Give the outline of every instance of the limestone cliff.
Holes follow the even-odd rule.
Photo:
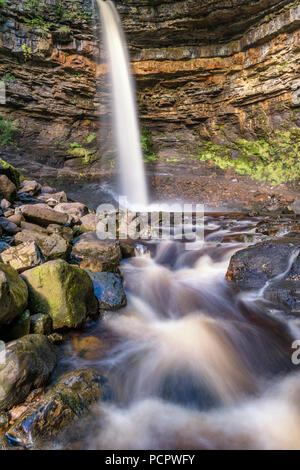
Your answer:
[[[121,0],[116,2],[128,37],[133,69],[137,82],[138,99],[142,127],[153,130],[153,138],[159,150],[168,154],[195,145],[198,136],[221,142],[241,135],[251,138],[283,125],[300,126],[300,81],[299,72],[300,50],[300,7],[297,1],[281,0],[190,0],[183,1],[161,0]],[[19,144],[33,158],[59,165],[74,165],[74,158],[64,162],[67,147],[98,131],[98,112],[106,113],[106,94],[96,95],[96,83],[103,83],[106,69],[99,63],[100,47],[97,39],[98,27],[92,3],[84,0],[43,0],[43,2],[6,0],[6,6],[2,6],[0,32],[0,77],[6,77],[7,89],[7,104],[1,107],[2,114],[10,114],[19,121]]]

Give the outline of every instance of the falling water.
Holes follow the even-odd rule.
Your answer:
[[[128,202],[132,205],[136,205],[147,206],[147,189],[143,161],[134,92],[134,85],[131,78],[128,53],[126,41],[122,28],[118,13],[112,1],[107,1],[97,0],[99,6],[103,28],[103,34],[111,81],[112,89],[113,118],[114,124],[114,130],[118,151],[120,166],[121,190],[123,195],[127,197]]]

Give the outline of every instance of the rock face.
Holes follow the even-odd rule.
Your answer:
[[[0,364],[0,410],[7,410],[24,400],[32,389],[37,388],[45,384],[54,368],[56,364],[56,355],[54,347],[44,335],[28,335],[27,336],[7,344],[6,345],[5,359]]]
[[[0,326],[11,323],[14,319],[19,317],[23,313],[26,308],[28,300],[28,290],[25,282],[21,278],[15,269],[0,262]]]
[[[62,260],[50,261],[36,268],[26,271],[23,275],[28,285],[29,291],[29,307],[32,314],[36,314],[40,313],[49,314],[53,322],[53,329],[59,329],[65,327],[71,328],[80,325],[84,320],[97,314],[97,301],[94,295],[92,282],[87,273],[82,270],[77,266],[73,266]]]
[[[196,0],[118,0],[117,4],[129,43],[133,70],[137,83],[139,110],[143,127],[155,130],[153,137],[158,148],[166,152],[197,143],[197,136],[220,142],[240,136],[253,137],[286,123],[290,126],[299,126],[300,86],[298,73],[299,51],[299,28],[300,8],[297,0],[205,0],[200,2]],[[94,162],[89,152],[67,152],[70,144],[81,142],[98,130],[98,113],[107,114],[107,94],[96,97],[96,82],[104,84],[107,70],[95,60],[100,50],[90,8],[90,1],[82,0],[56,8],[54,0],[46,0],[33,8],[16,0],[10,0],[2,12],[3,21],[0,27],[0,77],[6,77],[7,101],[2,114],[12,113],[23,133],[18,137],[23,148],[27,150],[28,157],[60,166],[74,167]],[[103,143],[107,137],[104,130],[98,137]],[[35,135],[35,153],[32,152],[32,135]]]
[[[63,432],[68,430],[71,424],[73,427],[80,419],[88,414],[92,404],[108,393],[107,379],[97,371],[92,369],[83,369],[68,374],[59,380],[59,382],[42,398],[20,417],[9,430],[6,435],[9,441],[13,443],[27,448],[47,442],[52,442]]]

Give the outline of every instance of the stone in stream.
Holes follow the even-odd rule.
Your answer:
[[[36,231],[23,230],[15,236],[15,244],[30,242],[35,242],[38,246],[44,258],[49,261],[60,258],[65,259],[68,255],[71,250],[69,243],[65,239],[60,236],[56,234],[46,235],[48,234]]]
[[[88,214],[88,207],[83,204],[78,202],[75,202],[71,203],[62,203],[55,206],[55,211],[63,213],[80,218]]]
[[[73,348],[77,355],[87,360],[98,360],[102,354],[104,349],[104,345],[102,341],[96,337],[91,336],[87,337],[74,337],[72,343]]]
[[[59,437],[65,440],[69,440],[74,437],[78,431],[76,424],[84,418],[90,415],[92,405],[101,399],[104,400],[112,395],[106,377],[96,370],[92,369],[84,369],[69,373],[63,377],[47,392],[45,396],[32,405],[12,426],[6,434],[8,441],[15,445],[27,448],[40,448],[48,443],[53,445]]]
[[[20,187],[20,174],[18,170],[14,167],[0,158],[0,175],[4,175],[8,177],[12,183],[14,183],[17,189],[21,188]]]
[[[296,250],[300,250],[300,232],[297,237],[286,236],[281,238],[256,244],[237,252],[232,256],[228,270],[226,275],[226,279],[231,282],[237,287],[241,289],[260,289],[270,280],[286,271],[291,257]],[[295,260],[291,269],[284,278],[286,280],[300,275],[300,255]]]
[[[92,281],[86,272],[77,266],[71,265],[62,260],[55,260],[46,263],[33,269],[26,271],[23,276],[27,283],[29,290],[29,307],[32,314],[45,313],[51,316],[54,330],[66,327],[70,328],[79,326],[87,319],[96,315],[98,311],[98,303],[94,293]]]
[[[45,261],[43,255],[42,255],[38,246],[35,242],[26,242],[16,246],[10,247],[1,253],[0,258],[4,264],[9,265],[20,273],[24,272],[25,270],[33,268],[41,264]]]
[[[40,335],[28,335],[6,344],[4,356],[0,362],[0,411],[5,411],[24,401],[32,389],[44,386],[47,382],[56,364],[56,353],[55,348],[47,338],[46,336]]]
[[[68,215],[64,213],[53,210],[43,204],[37,204],[33,205],[24,205],[21,209],[22,213],[26,220],[35,224],[40,225],[43,227],[46,227],[51,224],[66,225],[68,222]]]
[[[15,269],[0,262],[0,326],[9,324],[15,319],[21,316],[27,306],[28,300],[28,290],[26,284]]]
[[[121,253],[119,241],[99,240],[95,232],[87,232],[80,236],[73,247],[72,252],[80,263],[80,266],[85,269],[96,272],[106,271],[111,272],[118,272],[118,268],[121,258]]]
[[[93,282],[94,287],[94,291],[99,303],[100,308],[104,310],[115,310],[126,306],[127,300],[125,292],[123,286],[121,278],[119,275],[113,273],[103,272],[92,272],[88,270],[87,271]]]

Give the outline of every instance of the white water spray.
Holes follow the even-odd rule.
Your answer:
[[[126,42],[118,13],[112,1],[107,1],[97,0],[99,6],[101,17],[103,30],[104,44],[106,50],[112,87],[112,96],[114,128],[115,136],[117,143],[120,166],[121,189],[122,195],[126,196],[130,205],[134,205],[147,206],[147,189],[143,161],[134,92],[134,86],[131,79],[128,52]]]

